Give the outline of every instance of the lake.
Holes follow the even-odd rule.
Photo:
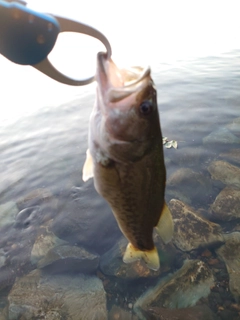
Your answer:
[[[61,92],[56,92],[56,101],[42,104],[35,98],[39,107],[21,115],[13,115],[0,122],[0,170],[1,174],[0,197],[0,315],[0,319],[78,319],[79,311],[83,319],[105,319],[108,312],[109,319],[161,319],[160,314],[177,319],[186,319],[187,312],[197,315],[195,319],[240,319],[240,284],[233,275],[238,270],[240,257],[235,248],[240,248],[238,233],[240,229],[239,219],[240,183],[236,177],[240,171],[240,162],[238,158],[240,147],[240,50],[210,56],[177,60],[173,63],[155,63],[151,73],[157,89],[162,133],[169,140],[177,140],[178,149],[164,147],[167,176],[166,198],[172,211],[176,227],[174,240],[166,247],[156,235],[155,240],[163,263],[159,273],[148,272],[142,262],[126,266],[120,258],[126,244],[107,204],[95,191],[91,180],[84,184],[81,177],[87,146],[88,123],[95,96],[95,83],[79,90],[74,88],[73,98],[60,104]],[[173,277],[171,290],[166,277]],[[221,202],[220,195],[226,187],[227,191]],[[197,269],[187,264],[197,262]],[[178,306],[184,311],[175,312]],[[233,251],[228,256],[225,251]],[[215,203],[217,196],[219,203]]]

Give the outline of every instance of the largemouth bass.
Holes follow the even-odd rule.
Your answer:
[[[171,214],[164,200],[166,173],[163,152],[162,136],[157,105],[157,95],[149,68],[144,69],[139,67],[126,70],[118,68],[112,60],[108,60],[104,53],[99,53],[97,57],[97,70],[96,75],[97,89],[95,105],[90,117],[89,137],[87,155],[83,170],[83,181],[93,177],[96,190],[109,204],[122,232],[129,241],[126,251],[123,257],[124,262],[128,263],[142,258],[150,269],[158,270],[160,266],[160,260],[153,239],[153,229],[156,228],[165,244],[171,240],[173,232],[173,223]]]

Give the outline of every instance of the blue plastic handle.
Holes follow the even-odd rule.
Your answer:
[[[53,48],[60,30],[60,26],[57,20],[52,16],[36,12],[22,5],[15,2],[8,3],[0,0],[0,53],[13,62],[24,65],[34,65],[40,62],[46,58]]]

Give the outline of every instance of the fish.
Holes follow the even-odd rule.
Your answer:
[[[88,145],[82,176],[83,182],[93,177],[95,189],[109,204],[120,229],[129,242],[123,257],[124,263],[130,263],[140,259],[144,260],[148,268],[157,271],[160,267],[160,259],[153,240],[153,230],[156,229],[165,244],[171,240],[173,233],[173,222],[171,213],[165,201],[166,168],[165,170],[162,136],[157,101],[157,92],[152,79],[150,68],[136,67],[119,69],[112,59],[108,59],[106,53],[100,52],[97,56],[96,77],[96,98],[89,122]]]

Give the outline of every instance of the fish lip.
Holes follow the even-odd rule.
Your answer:
[[[99,52],[97,56],[97,68],[96,79],[102,92],[102,96],[107,96],[109,102],[117,102],[129,96],[140,89],[148,85],[148,80],[145,85],[145,83],[143,83],[146,79],[150,79],[151,70],[149,66],[143,68],[139,67],[135,67],[127,69],[119,69],[111,59],[108,59],[107,54],[103,52]],[[133,80],[125,82],[124,79],[127,75],[132,76]]]

